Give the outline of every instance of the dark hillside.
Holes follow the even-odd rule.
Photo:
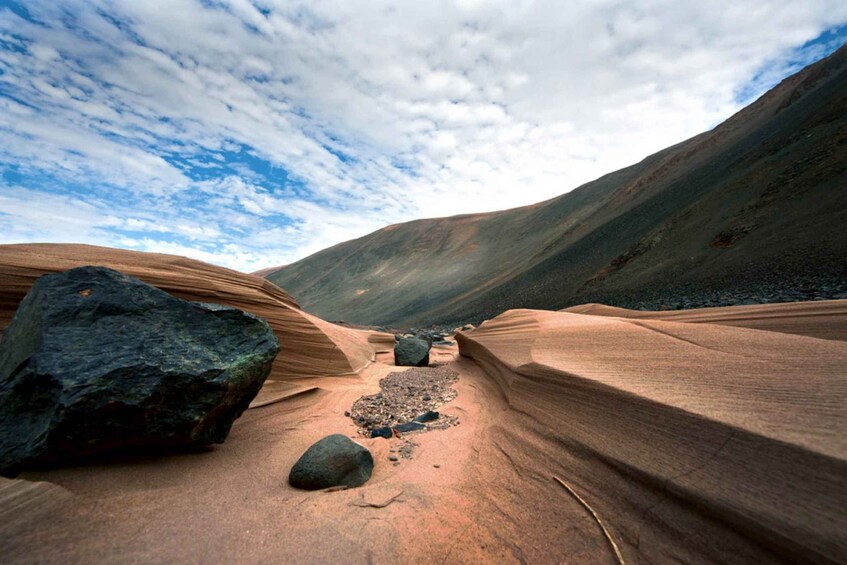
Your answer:
[[[847,47],[787,79],[720,126],[552,200],[502,212],[423,220],[390,226],[359,239],[335,246],[265,276],[293,294],[305,309],[323,317],[359,323],[407,325],[477,321],[513,307],[557,309],[579,303],[598,302],[633,308],[670,308],[839,297],[847,297]]]

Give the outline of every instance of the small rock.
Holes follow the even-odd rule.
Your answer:
[[[397,457],[393,455],[388,457],[389,461],[398,461],[398,457]]]
[[[440,465],[438,464],[433,464],[433,467],[436,468],[440,468]]]
[[[350,413],[349,411],[345,411],[344,414],[345,417],[350,417]]]
[[[413,431],[417,431],[425,429],[425,426],[422,424],[414,421],[401,424],[394,426],[395,430],[402,433]]]
[[[336,486],[358,487],[368,481],[371,476],[373,468],[373,458],[369,450],[340,434],[333,434],[322,439],[311,446],[292,467],[289,477],[289,482],[293,487],[308,490],[316,490]]]
[[[371,431],[370,437],[373,438],[382,437],[386,439],[391,439],[393,436],[392,428],[388,427],[382,427],[380,428],[376,428]]]
[[[403,338],[396,343],[394,349],[395,361],[395,365],[400,366],[412,366],[423,367],[428,365],[429,361],[429,352],[431,344],[425,340],[417,337],[411,337],[409,338]]]

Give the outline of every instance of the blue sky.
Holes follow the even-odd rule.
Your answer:
[[[184,255],[245,271],[288,263],[326,247],[393,223],[417,218],[499,209],[542,201],[716,125],[789,74],[833,51],[847,39],[847,2],[821,0],[797,1],[625,2],[606,0],[570,3],[565,11],[560,2],[277,2],[270,0],[198,1],[31,0],[19,3],[0,0],[0,243],[39,241],[78,242]]]

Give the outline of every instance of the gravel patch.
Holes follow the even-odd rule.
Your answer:
[[[446,367],[420,367],[392,373],[380,380],[380,392],[362,397],[354,403],[348,415],[358,427],[360,433],[370,437],[373,430],[381,428],[393,428],[411,422],[425,414],[454,399],[458,393],[450,386],[458,381],[458,373]],[[418,432],[434,429],[445,429],[458,423],[458,417],[439,413],[437,418],[422,422]],[[394,437],[400,437],[400,433],[395,432]],[[417,433],[413,431],[401,434]]]

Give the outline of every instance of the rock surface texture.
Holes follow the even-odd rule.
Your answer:
[[[292,467],[289,477],[289,482],[293,487],[309,490],[315,490],[338,486],[359,487],[369,480],[373,469],[373,458],[369,450],[339,433],[325,437],[311,446]]]
[[[59,464],[115,448],[141,446],[204,445],[225,441],[233,421],[241,415],[264,383],[280,345],[263,319],[230,307],[184,301],[128,275],[102,267],[82,267],[40,278],[25,297],[0,343],[0,471],[9,474],[26,467]]]
[[[424,367],[428,365],[429,361],[429,351],[432,344],[421,337],[402,337],[394,346],[395,366],[409,366]]]

